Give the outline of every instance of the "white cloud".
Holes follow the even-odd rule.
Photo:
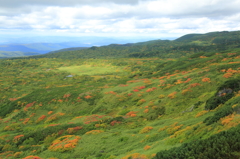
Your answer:
[[[189,33],[200,32],[202,33],[211,31],[232,30],[236,30],[240,29],[240,12],[238,8],[240,5],[240,0],[231,0],[233,1],[220,0],[144,0],[140,1],[136,0],[124,0],[120,1],[114,0],[58,0],[35,0],[34,2],[31,0],[9,0],[0,2],[0,29],[3,30],[17,29],[28,30],[45,31],[61,33],[107,33],[123,35],[124,34],[140,34],[169,34],[169,36]]]

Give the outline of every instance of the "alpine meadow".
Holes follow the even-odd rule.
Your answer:
[[[175,40],[156,40],[138,43],[118,44],[113,44],[106,46],[75,49],[67,49],[39,55],[0,59],[0,159],[135,159],[235,159],[240,158],[240,31],[224,31],[201,34],[188,34]]]

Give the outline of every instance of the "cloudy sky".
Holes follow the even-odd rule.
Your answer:
[[[178,37],[190,33],[203,33],[215,31],[222,31],[226,30],[231,31],[240,30],[240,0],[0,0],[0,34],[3,35],[40,35],[47,36],[51,35],[72,36],[86,35],[113,36],[146,36],[160,39],[163,37]]]

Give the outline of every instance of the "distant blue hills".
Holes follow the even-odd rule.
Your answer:
[[[46,37],[42,36],[36,37],[21,37],[9,36],[5,36],[0,38],[0,58],[13,57],[24,56],[28,56],[42,54],[57,52],[59,52],[69,50],[79,50],[90,47],[95,46],[102,46],[112,44],[120,44],[133,43],[148,40],[151,38],[149,37],[142,37],[124,38],[118,37],[120,38],[112,37],[98,37],[92,36],[74,37],[52,36]]]
[[[0,45],[0,51],[8,51],[12,52],[13,51],[28,52],[43,53],[45,53],[49,51],[50,50],[39,50],[30,48],[23,45],[19,45],[19,44],[17,45]]]
[[[31,44],[0,44],[0,58],[15,57],[23,56],[27,56],[43,54],[49,53],[57,50],[61,50],[67,48],[72,48],[73,44],[63,43],[55,43],[57,44],[49,43],[33,43]],[[73,48],[73,49],[77,49],[75,48]]]
[[[70,46],[66,44],[62,45],[64,44],[59,44],[43,43],[34,43],[32,44],[8,44],[0,45],[0,51],[8,51],[12,52],[13,51],[28,52],[32,52],[42,54],[50,52],[55,50],[64,49],[62,48],[70,47]]]

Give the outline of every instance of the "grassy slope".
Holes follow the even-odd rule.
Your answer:
[[[203,34],[189,34],[172,41],[166,40],[155,40],[151,41],[132,44],[128,44],[122,45],[112,44],[108,46],[96,47],[92,47],[87,49],[79,50],[74,51],[70,50],[64,52],[60,52],[48,54],[43,55],[35,56],[35,58],[63,58],[65,59],[84,58],[140,58],[144,57],[146,58],[152,57],[167,58],[177,58],[188,55],[201,52],[217,52],[224,51],[230,49],[239,48],[240,44],[240,31],[235,31],[231,32],[214,32]]]
[[[208,138],[213,135],[238,125],[240,116],[236,112],[210,125],[203,123],[206,118],[215,114],[223,105],[219,105],[216,109],[209,111],[204,110],[206,101],[215,94],[218,88],[226,81],[233,79],[239,79],[239,52],[234,51],[230,52],[211,54],[204,56],[196,55],[189,58],[163,60],[158,58],[146,59],[81,60],[45,59],[25,59],[5,60],[0,62],[2,70],[0,78],[1,83],[0,87],[1,91],[0,106],[1,104],[0,146],[1,150],[0,157],[5,158],[22,158],[32,155],[44,158],[87,158],[91,159],[98,158],[104,159],[136,157],[152,158],[157,152],[174,147],[196,140]],[[239,92],[235,92],[234,97],[230,101],[239,97]],[[67,138],[57,141],[57,139],[63,136]],[[71,78],[67,78],[69,74],[75,75]],[[97,70],[105,70],[105,73]],[[76,136],[82,138],[77,140]],[[238,103],[235,107],[240,107]],[[74,141],[78,141],[75,146]],[[104,78],[95,78],[99,76]],[[232,119],[226,122],[228,118]]]

